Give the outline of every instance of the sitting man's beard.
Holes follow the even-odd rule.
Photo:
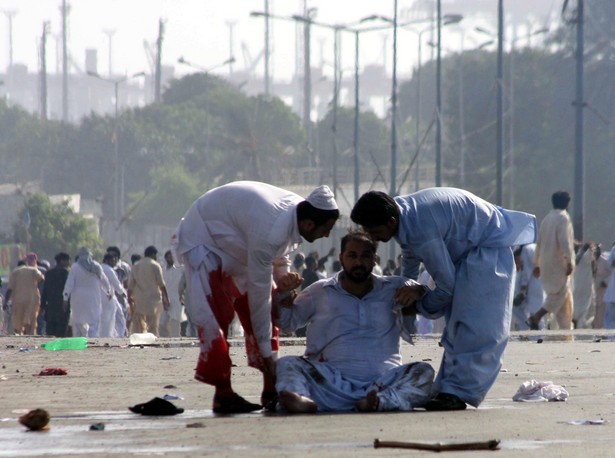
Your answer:
[[[357,283],[361,283],[367,280],[371,274],[372,269],[367,269],[361,266],[357,266],[349,271],[344,271],[346,278],[350,281]]]

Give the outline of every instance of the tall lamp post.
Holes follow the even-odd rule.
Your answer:
[[[113,79],[105,78],[98,74],[99,73],[88,71],[88,75],[103,81],[110,83],[114,85],[114,96],[115,100],[114,107],[114,128],[112,140],[114,144],[114,218],[117,223],[120,219],[119,190],[119,150],[118,127],[119,85],[132,79],[139,77],[145,76],[144,72],[135,73],[135,74],[118,79]]]

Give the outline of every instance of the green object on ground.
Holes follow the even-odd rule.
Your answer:
[[[62,350],[81,350],[87,348],[87,339],[84,337],[76,337],[72,338],[66,338],[54,340],[50,342],[40,345],[47,350],[53,351]]]

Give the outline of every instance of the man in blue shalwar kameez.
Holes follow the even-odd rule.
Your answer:
[[[514,290],[515,266],[511,247],[535,242],[536,236],[536,221],[533,215],[499,208],[464,190],[449,188],[430,188],[405,196],[393,198],[382,192],[370,191],[362,196],[352,210],[351,219],[362,227],[373,239],[386,242],[394,237],[402,248],[404,277],[417,279],[421,261],[437,285],[433,291],[417,286],[405,286],[396,293],[396,300],[402,304],[415,307],[417,312],[430,320],[445,316],[446,326],[442,334],[443,358],[434,386],[433,397],[426,405],[427,410],[463,410],[467,404],[477,407],[495,381],[501,366],[501,359],[508,341]]]

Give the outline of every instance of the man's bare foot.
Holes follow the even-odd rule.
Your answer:
[[[377,390],[374,389],[368,393],[366,397],[358,401],[355,405],[359,412],[374,412],[378,410],[379,403],[379,399],[377,395]]]
[[[283,409],[290,413],[315,413],[318,409],[317,405],[314,401],[307,397],[291,391],[281,391],[278,395],[278,402]]]

